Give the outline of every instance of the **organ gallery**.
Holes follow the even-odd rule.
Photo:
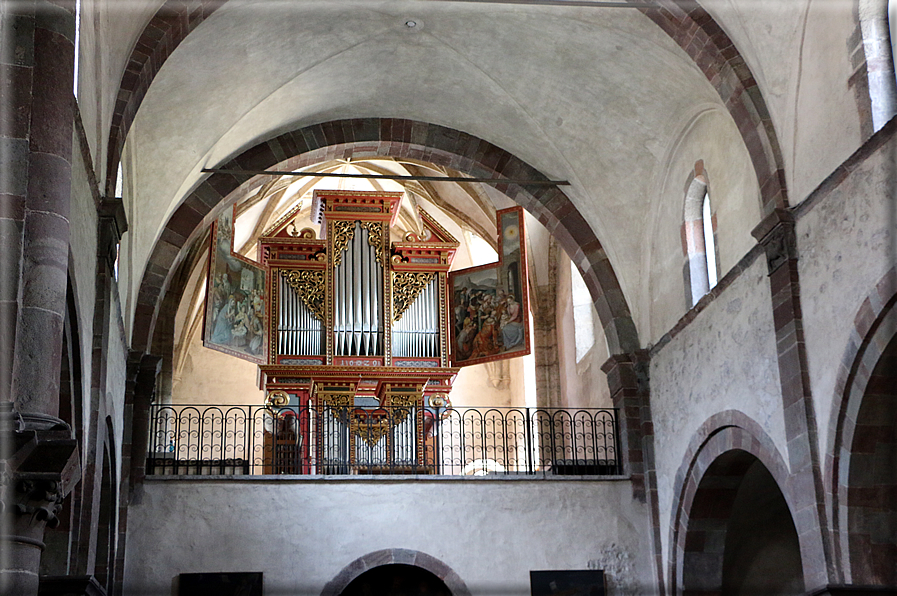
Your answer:
[[[260,237],[257,262],[233,252],[233,209],[221,215],[213,228],[204,338],[206,346],[259,364],[259,381],[266,394],[265,450],[269,473],[345,473],[350,470],[378,473],[431,473],[435,470],[439,423],[451,409],[450,392],[459,367],[529,354],[530,349],[523,214],[520,208],[498,210],[499,262],[450,272],[459,242],[423,209],[418,210],[418,230],[395,234],[403,193],[317,190],[312,198],[312,222],[321,228],[297,227],[299,205],[287,213]]]

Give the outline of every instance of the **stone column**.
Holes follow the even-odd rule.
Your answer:
[[[33,17],[16,16],[16,28],[32,26],[33,67],[30,100],[30,123],[28,128],[27,187],[23,211],[24,215],[21,258],[21,286],[13,365],[12,394],[19,411],[56,415],[58,411],[58,386],[67,282],[73,117],[74,23],[73,5],[68,2],[51,3],[45,0],[32,2]],[[24,44],[27,40],[23,36],[18,41]]]
[[[26,596],[36,593],[44,527],[58,523],[56,516],[62,500],[76,479],[77,444],[68,426],[58,418],[62,339],[66,303],[73,119],[74,39],[74,3],[69,0],[34,0],[30,2],[4,3],[4,43],[2,93],[5,110],[2,121],[2,179],[0,183],[0,233],[3,291],[0,300],[3,324],[0,370],[4,402],[2,435],[8,446],[4,464],[4,538],[7,558],[0,573],[1,592]]]

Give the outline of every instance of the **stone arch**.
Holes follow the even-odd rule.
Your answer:
[[[865,534],[849,523],[877,508],[878,487],[864,487],[856,479],[855,456],[867,456],[886,445],[885,436],[888,432],[887,417],[878,416],[885,424],[874,424],[869,415],[867,396],[877,396],[882,388],[882,363],[897,350],[897,269],[891,268],[861,305],[855,318],[850,340],[841,361],[835,387],[835,396],[830,422],[825,474],[831,497],[833,535],[836,570],[842,580],[856,583],[871,582],[876,580],[871,568],[863,567],[865,553],[860,546],[866,543]],[[890,434],[897,432],[896,423],[890,425]],[[891,491],[897,493],[897,480]],[[892,560],[897,559],[897,555],[891,553]],[[859,503],[851,511],[854,501]],[[892,397],[897,398],[892,387]],[[897,442],[892,435],[891,443]]]
[[[648,0],[657,6],[638,8],[687,53],[714,88],[735,122],[749,152],[760,187],[763,213],[768,214],[775,208],[789,206],[782,154],[768,108],[752,72],[731,39],[709,14],[694,0]],[[121,80],[112,116],[107,152],[105,179],[106,196],[114,194],[117,170],[126,138],[142,101],[154,78],[165,61],[190,32],[198,26],[228,0],[166,0],[144,29],[131,53]]]
[[[451,592],[453,596],[470,596],[470,592],[463,580],[448,566],[438,559],[422,552],[406,549],[385,549],[369,553],[353,561],[344,567],[331,581],[327,583],[322,591],[321,596],[339,596],[346,587],[355,579],[365,572],[377,567],[388,565],[408,565],[423,569],[431,573],[442,581]]]
[[[377,155],[411,158],[446,166],[477,177],[547,180],[542,173],[506,151],[472,135],[437,125],[400,119],[366,118],[321,123],[285,133],[252,147],[217,167],[232,170],[296,169],[331,159]],[[639,348],[637,332],[621,288],[606,253],[589,225],[570,200],[558,187],[524,187],[514,184],[499,184],[494,187],[522,206],[540,220],[576,263],[591,294],[605,332],[611,353],[632,352]],[[137,299],[132,336],[132,349],[143,350],[153,347],[154,331],[174,272],[178,270],[186,252],[220,208],[236,189],[248,190],[262,184],[265,177],[256,177],[242,183],[235,175],[215,173],[203,180],[172,214],[154,247],[146,266]]]
[[[673,489],[673,514],[669,539],[670,580],[671,592],[682,593],[685,588],[695,588],[687,582],[694,579],[700,561],[713,565],[721,577],[724,553],[714,546],[713,538],[719,539],[725,536],[729,514],[744,475],[755,461],[763,466],[782,495],[800,541],[813,534],[815,528],[801,526],[801,520],[793,515],[795,499],[787,465],[773,442],[758,423],[739,411],[729,410],[717,414],[706,420],[694,435],[675,478]],[[716,496],[706,490],[715,482],[720,486]],[[691,523],[697,518],[703,529]]]

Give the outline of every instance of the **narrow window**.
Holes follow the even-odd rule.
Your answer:
[[[123,172],[121,160],[118,165],[114,193],[114,197],[118,198],[122,198],[123,186]]]
[[[717,284],[719,275],[716,245],[707,176],[703,168],[703,163],[698,161],[687,187],[684,209],[682,229],[683,252],[686,259],[684,267],[684,286],[688,308],[692,307]]]
[[[713,228],[709,194],[705,192],[702,207],[702,222],[708,282],[708,290],[713,288],[717,283],[718,279],[716,255],[716,249]]]
[[[78,99],[78,91],[80,51],[80,35],[81,13],[81,0],[76,0],[75,7],[75,28],[74,51],[74,70],[73,93],[76,100]]]
[[[571,260],[570,264],[571,274],[571,294],[573,310],[576,362],[579,363],[589,352],[594,345],[595,341],[593,313],[593,305],[591,295],[580,273],[575,265]]]

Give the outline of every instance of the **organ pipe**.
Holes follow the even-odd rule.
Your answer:
[[[439,358],[440,331],[439,316],[439,278],[434,275],[432,280],[424,287],[399,320],[393,323],[393,357],[434,358]]]
[[[355,221],[354,235],[349,241],[341,260],[334,270],[335,281],[334,306],[334,326],[335,354],[339,356],[347,355],[370,356],[382,355],[383,327],[380,320],[383,289],[383,273],[376,253],[383,248],[370,245],[370,233]]]
[[[298,294],[283,277],[278,277],[278,293],[279,297],[278,312],[278,353],[282,355],[318,355],[322,354],[324,328],[322,322],[316,318],[302,301]]]

